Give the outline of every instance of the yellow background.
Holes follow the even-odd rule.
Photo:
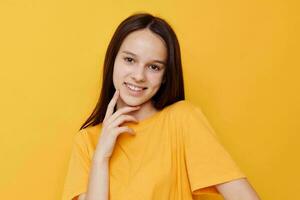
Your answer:
[[[126,1],[116,0],[112,1],[30,0],[0,0],[0,42],[1,128],[0,151],[1,162],[0,189],[1,199],[17,200],[21,199],[36,200],[49,200],[60,199],[72,143],[72,138],[95,106],[100,90],[102,66],[107,45],[117,25],[126,17],[136,11],[147,11],[164,18],[172,25],[178,36],[181,46],[187,99],[202,107],[209,120],[228,150],[244,172],[262,199],[285,200],[300,199],[299,188],[300,170],[299,151],[300,117],[299,34],[299,3],[295,1],[260,0],[174,1]]]

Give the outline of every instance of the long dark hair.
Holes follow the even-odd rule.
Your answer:
[[[103,71],[102,87],[100,96],[98,100],[97,104],[92,113],[83,125],[81,126],[80,130],[90,126],[94,126],[103,122],[106,112],[107,107],[115,91],[113,83],[113,69],[116,56],[123,41],[127,35],[134,31],[147,28],[162,38],[165,42],[167,46],[167,64],[164,76],[164,83],[160,87],[156,94],[152,98],[153,104],[156,109],[160,110],[169,105],[181,100],[185,100],[182,66],[180,48],[176,34],[168,23],[163,19],[152,15],[148,13],[135,13],[124,20],[117,28],[110,42],[106,52]]]

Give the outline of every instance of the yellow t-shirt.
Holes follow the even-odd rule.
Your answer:
[[[218,200],[223,199],[216,189],[214,185],[240,178],[246,177],[220,142],[212,128],[200,108],[195,106],[190,102],[186,100],[182,100],[166,107],[148,118],[136,124],[132,122],[127,122],[123,125],[127,125],[135,130],[136,134],[135,136],[126,133],[122,133],[117,140],[114,151],[110,160],[109,168],[110,200],[190,200],[194,199],[201,200]],[[82,193],[86,193],[91,163],[101,130],[101,124],[96,126],[88,127],[79,131],[75,136],[67,174],[65,180],[63,195],[62,200],[69,200]]]

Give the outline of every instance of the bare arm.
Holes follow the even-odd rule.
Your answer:
[[[73,198],[72,200],[85,200],[86,196],[86,193],[84,193],[80,194],[80,195]]]
[[[79,197],[72,200],[85,200],[86,196],[86,194],[84,193],[80,195],[79,196]]]
[[[121,134],[126,133],[135,134],[134,130],[126,126],[122,126],[120,125],[127,121],[132,121],[137,122],[137,119],[130,115],[125,115],[125,113],[131,112],[140,108],[141,107],[132,107],[128,106],[118,109],[114,114],[114,108],[116,104],[120,92],[116,91],[113,97],[108,106],[105,117],[103,121],[103,125],[101,133],[99,139],[93,158],[90,171],[87,192],[82,194],[78,196],[78,200],[109,200],[109,161],[113,151],[116,141],[117,137]]]
[[[84,200],[91,200],[89,199],[98,200],[108,200],[109,198],[109,160],[107,159],[101,159],[98,161],[93,161],[91,168],[90,176],[86,196]]]
[[[247,180],[246,178],[243,178],[239,179],[228,182],[221,184],[216,185],[217,190],[220,192],[225,199],[226,200],[260,200],[259,196],[258,195],[255,191],[254,189]]]
[[[87,191],[86,193],[83,193],[73,199],[74,200],[87,200],[91,199],[96,200],[108,200],[109,198],[109,162],[107,159],[103,159],[98,161],[93,161],[93,163],[91,167],[90,175]]]

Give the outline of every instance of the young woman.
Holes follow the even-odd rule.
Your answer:
[[[170,25],[164,20],[147,13],[139,13],[128,17],[117,28],[108,47],[105,58],[103,74],[102,91],[96,107],[90,116],[80,129],[75,138],[64,189],[63,200],[77,199],[82,200],[181,200],[203,199],[250,200],[260,199],[243,174],[219,141],[215,133],[200,108],[185,100],[180,48],[176,35]]]

